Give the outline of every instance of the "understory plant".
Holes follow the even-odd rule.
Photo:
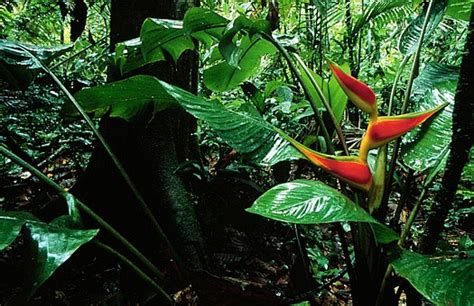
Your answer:
[[[83,116],[131,189],[161,239],[170,244],[160,225],[119,161],[89,117],[106,115],[131,121],[140,116],[153,114],[171,108],[182,108],[195,117],[205,122],[230,146],[255,166],[271,166],[282,161],[306,159],[341,181],[323,177],[319,180],[296,180],[274,186],[257,199],[247,211],[271,219],[296,224],[350,223],[354,261],[347,248],[344,257],[351,283],[352,297],[355,305],[385,304],[393,300],[395,283],[391,282],[394,273],[406,279],[428,300],[441,305],[462,305],[474,299],[473,276],[474,260],[443,256],[424,256],[403,247],[421,202],[421,197],[400,235],[385,224],[385,218],[376,217],[383,201],[391,192],[384,182],[394,171],[387,165],[388,143],[422,124],[421,132],[411,134],[413,147],[404,146],[403,158],[407,159],[418,150],[415,143],[423,143],[423,137],[436,132],[432,126],[440,124],[452,109],[452,99],[432,99],[421,106],[419,111],[395,116],[380,116],[375,93],[370,87],[347,73],[344,68],[329,60],[327,66],[334,76],[329,82],[309,69],[297,54],[292,54],[277,35],[273,35],[267,22],[240,16],[231,21],[210,10],[194,7],[188,11],[183,21],[148,19],[143,23],[140,37],[118,44],[114,54],[114,63],[124,74],[148,64],[169,59],[176,62],[185,51],[201,50],[207,54],[203,77],[204,85],[218,97],[233,90],[256,74],[261,62],[278,54],[285,62],[305,94],[307,111],[317,124],[323,144],[316,151],[304,145],[261,116],[265,108],[261,100],[254,100],[244,108],[235,110],[215,99],[209,100],[191,93],[151,76],[137,75],[123,80],[81,90],[73,96],[48,67],[50,58],[36,47],[4,40],[0,41],[0,58],[11,79],[18,80],[18,66],[32,74],[27,79],[31,82],[38,71],[45,72],[55,81],[71,103],[64,105],[63,113],[69,116]],[[125,238],[87,206],[1,144],[0,153],[29,170],[66,199],[69,214],[46,224],[29,214],[0,211],[0,250],[8,247],[24,227],[38,249],[32,281],[24,298],[29,298],[48,277],[82,245],[92,240],[100,247],[116,256],[153,288],[163,305],[172,305],[172,298],[159,286],[164,280],[163,273]],[[352,154],[344,138],[340,122],[347,98],[369,116],[367,128],[356,154]],[[407,95],[404,102],[408,103],[412,85],[419,89],[429,81],[422,72],[416,85],[414,71],[418,62],[432,7],[430,2],[413,48],[414,63],[408,84]],[[88,215],[97,222],[97,227],[112,234],[133,256],[120,253],[96,239],[98,229],[83,229],[80,213]],[[430,79],[433,88],[453,87],[457,73],[444,71],[448,84]],[[443,167],[436,166],[430,173],[425,183],[426,189]],[[372,167],[370,152],[378,148],[378,155]],[[342,154],[336,148],[331,130],[336,135]],[[373,10],[360,18],[370,19]],[[334,100],[335,92],[343,92],[339,98]],[[390,151],[397,156],[398,145]],[[323,119],[321,108],[330,119]],[[341,240],[347,238],[342,231]],[[438,65],[433,70],[442,71]]]

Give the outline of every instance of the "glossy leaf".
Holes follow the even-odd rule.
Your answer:
[[[113,117],[119,117],[129,121],[142,115],[153,113],[164,109],[171,106],[176,106],[176,102],[167,93],[160,85],[158,79],[150,76],[145,76],[139,75],[123,80],[85,89],[78,92],[75,97],[85,110],[87,112],[92,112],[97,116],[101,116],[107,112]],[[77,110],[69,103],[64,105],[63,112],[69,116],[77,115]]]
[[[383,234],[376,239],[383,243],[389,243],[398,239],[398,235],[385,226],[381,224],[360,207],[336,190],[318,181],[300,180],[290,182],[278,185],[272,188],[259,197],[247,211],[253,213],[275,220],[299,224],[317,224],[337,222],[366,222],[371,224],[378,229],[374,232]]]
[[[150,76],[135,76],[124,80],[82,90],[76,94],[76,98],[86,111],[101,115],[110,108],[110,115],[123,118],[127,120],[131,120],[140,114],[147,113],[149,117],[155,112],[162,110],[168,107],[181,107],[197,118],[205,121],[230,145],[236,149],[239,153],[248,154],[256,161],[260,161],[271,148],[277,133],[260,116],[246,112],[235,111],[227,108],[217,101],[209,101]],[[71,108],[65,108],[65,114],[74,115],[75,111]]]
[[[432,121],[429,126],[425,126],[408,134],[404,137],[401,149],[403,162],[409,167],[416,171],[424,171],[435,166],[440,163],[449,151],[449,145],[451,141],[452,129],[452,114],[454,102],[454,98],[459,74],[459,70],[453,67],[435,64],[430,64],[423,70],[418,78],[414,81],[412,100],[416,106],[415,110],[421,110],[428,109],[443,103],[449,103],[447,107],[436,116]]]
[[[406,279],[425,297],[433,303],[437,305],[457,305],[462,306],[467,305],[471,305],[474,300],[474,259],[470,256],[466,259],[460,259],[457,255],[449,257],[441,256],[423,256],[403,249],[399,258],[393,261],[392,264],[398,274]]]
[[[24,224],[28,221],[38,221],[38,219],[29,213],[25,212],[20,212],[4,211],[0,210],[0,250],[2,250],[10,245],[16,238],[20,232]]]
[[[239,60],[241,56],[244,51],[245,46],[241,47],[236,45],[234,41],[237,34],[243,29],[249,29],[252,25],[252,21],[244,16],[242,15],[228,23],[222,37],[219,42],[218,48],[222,56],[230,66],[239,68]]]
[[[398,45],[398,49],[405,55],[412,54],[414,53],[418,45],[419,39],[426,13],[427,6],[425,6],[425,9],[405,28],[400,37]],[[432,0],[436,2],[434,2],[433,6],[428,22],[424,39],[425,41],[428,40],[441,21],[447,6],[447,0]]]
[[[147,63],[165,60],[165,53],[169,54],[176,63],[181,54],[185,51],[194,49],[194,44],[191,39],[187,36],[183,26],[182,21],[162,19],[147,18],[142,25],[140,36],[142,50],[144,58]]]
[[[43,47],[2,39],[0,39],[0,77],[4,80],[14,89],[24,89],[31,83],[41,67],[37,61],[39,60],[43,63],[47,65],[56,58],[73,48],[73,45],[64,45],[49,47]]]
[[[131,71],[143,66],[147,64],[142,52],[141,47],[142,43],[139,38],[135,38],[117,44],[115,49],[114,58],[115,65],[120,69],[121,75]]]
[[[260,164],[264,166],[272,166],[280,162],[292,160],[305,159],[305,156],[298,151],[294,146],[279,136],[274,142],[273,146],[271,148],[262,160]]]
[[[206,44],[209,47],[212,43],[212,42],[220,40],[223,32],[229,21],[225,18],[215,13],[211,10],[203,8],[194,7],[189,9],[186,13],[183,20],[183,28],[186,34],[187,34]]]
[[[99,230],[80,230],[64,228],[49,225],[42,223],[28,223],[27,226],[33,245],[34,250],[33,269],[31,276],[31,283],[26,296],[30,297],[55,271],[61,265],[82,245],[93,239],[97,234]]]
[[[204,70],[203,76],[205,85],[211,90],[220,92],[230,90],[235,88],[254,74],[254,73],[259,66],[262,56],[272,54],[276,52],[275,47],[269,42],[256,36],[251,39],[248,35],[242,39],[239,47],[242,51],[237,62],[234,66],[225,61],[219,63]]]

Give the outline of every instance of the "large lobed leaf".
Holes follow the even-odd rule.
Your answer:
[[[402,160],[412,169],[418,171],[424,171],[433,167],[443,162],[448,154],[451,140],[452,130],[452,116],[455,92],[457,87],[457,82],[459,75],[459,70],[454,67],[437,64],[429,64],[425,68],[414,82],[412,99],[415,105],[414,111],[421,111],[433,108],[447,102],[450,104],[434,117],[429,125],[427,124],[405,136],[403,140],[402,153]]]
[[[219,40],[222,36],[222,32],[229,21],[223,17],[207,9],[201,8],[191,8],[186,13],[182,21],[163,19],[147,18],[142,25],[140,38],[136,38],[123,42],[117,44],[115,51],[115,63],[123,74],[148,64],[159,61],[165,60],[168,55],[176,62],[185,50],[192,50],[196,47],[195,40],[203,43],[209,46],[215,41]]]
[[[424,296],[429,300],[437,305],[457,305],[462,306],[473,305],[474,301],[474,259],[470,258],[466,259],[462,259],[457,257],[435,256],[425,256],[411,252],[406,250],[402,250],[401,256],[392,262],[392,264],[398,274],[405,278]]]
[[[337,222],[361,222],[370,223],[374,230],[377,240],[382,243],[388,243],[398,240],[398,235],[387,227],[376,220],[364,210],[338,191],[318,181],[300,180],[290,182],[278,185],[269,190],[257,199],[247,211],[253,213],[275,220],[299,224],[317,224]]]
[[[260,116],[244,112],[240,112],[228,109],[222,104],[216,101],[209,101],[150,76],[139,75],[117,82],[82,90],[74,96],[87,112],[93,112],[100,115],[109,110],[111,116],[120,117],[127,120],[131,120],[141,113],[150,110],[156,112],[169,107],[176,107],[180,106],[197,118],[205,121],[230,145],[241,153],[248,154],[256,161],[260,161],[270,149],[276,138],[276,132]],[[63,110],[68,114],[75,114],[74,108],[68,107]]]

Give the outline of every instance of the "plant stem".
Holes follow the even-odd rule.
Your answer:
[[[329,134],[316,106],[316,102],[313,97],[308,93],[310,93],[309,89],[305,83],[295,64],[293,61],[291,56],[284,47],[279,44],[272,36],[264,32],[259,32],[263,37],[274,45],[280,52],[287,62],[291,70],[297,78],[305,93],[305,94],[309,100],[314,113],[315,119],[317,123],[320,127],[327,145],[329,154],[334,154],[334,148]]]
[[[412,67],[405,94],[401,110],[401,114],[405,113],[407,110],[414,80],[418,69],[421,52],[421,48],[424,38],[429,19],[432,9],[434,1],[430,1],[428,7],[425,17],[415,53],[413,61]],[[390,161],[389,170],[387,176],[384,197],[380,206],[384,208],[387,206],[389,193],[398,156],[399,147],[401,142],[401,138],[398,138],[395,143],[393,148],[392,155]],[[393,87],[391,91],[394,91]],[[391,107],[388,109],[391,110]]]
[[[87,214],[114,237],[118,240],[147,267],[152,272],[160,279],[164,279],[164,276],[142,253],[108,223],[87,206],[75,197],[77,206]],[[23,167],[39,178],[43,182],[61,194],[67,192],[60,185],[53,181],[37,169],[10,151],[2,145],[0,145],[0,154],[1,154],[10,159],[17,164]]]
[[[104,36],[93,44],[90,45],[86,47],[72,55],[67,58],[56,64],[51,67],[51,70],[53,70],[58,67],[69,61],[77,56],[94,47],[106,40],[108,37],[109,36]]]
[[[334,126],[335,130],[343,149],[345,155],[349,155],[349,153],[341,127],[336,118],[329,103],[323,93],[319,85],[313,76],[311,72],[299,56],[295,54],[294,57],[304,71],[307,76],[314,87],[319,97],[326,109]]]
[[[152,279],[147,275],[131,261],[123,255],[108,245],[104,244],[97,240],[93,240],[94,244],[100,248],[110,253],[116,257],[135,272],[142,280],[155,289],[158,295],[158,299],[156,302],[160,301],[160,305],[173,305],[173,301],[169,295]]]

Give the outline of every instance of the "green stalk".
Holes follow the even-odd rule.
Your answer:
[[[111,247],[96,240],[93,240],[94,244],[105,251],[110,253],[116,257],[126,265],[132,270],[146,283],[155,289],[158,295],[158,299],[157,302],[160,302],[160,305],[173,305],[173,301],[169,295],[152,279],[147,275],[131,261],[123,255]]]
[[[421,52],[421,48],[424,38],[429,19],[432,9],[433,5],[433,1],[430,1],[428,7],[421,31],[413,61],[412,67],[405,94],[401,110],[401,114],[406,113],[408,106],[414,80],[419,63]],[[399,147],[401,142],[401,138],[398,138],[394,145],[389,167],[386,186],[387,192],[391,184],[396,163],[398,156]],[[386,195],[383,200],[382,205],[385,206],[388,201],[388,195]]]
[[[164,279],[164,275],[134,246],[108,223],[87,206],[78,199],[75,198],[77,206],[93,219],[103,228],[111,234],[115,238],[118,240],[133,254],[152,272],[160,279]],[[61,194],[67,192],[60,185],[53,181],[37,169],[10,151],[2,145],[0,145],[0,153],[14,162],[28,170],[46,184]]]
[[[314,87],[319,97],[327,111],[334,126],[335,130],[343,149],[345,155],[349,155],[349,153],[341,127],[337,120],[331,107],[319,85],[308,68],[297,54],[295,54],[294,57],[309,79],[311,83]]]
[[[286,60],[291,70],[297,78],[303,89],[306,95],[309,100],[314,113],[314,117],[318,125],[321,127],[322,133],[327,145],[329,154],[334,154],[334,147],[332,143],[331,138],[318,111],[314,97],[311,96],[309,89],[305,83],[294,62],[291,56],[284,47],[279,44],[272,36],[264,32],[260,32],[261,35],[275,46]]]
[[[433,1],[430,1],[422,27],[415,54],[409,79],[408,81],[401,112],[402,114],[407,111],[409,99],[411,92],[417,68],[419,63],[421,52],[421,48],[426,30],[433,5]],[[426,192],[426,186],[431,183],[432,179],[427,183],[416,203],[402,232],[397,245],[402,246],[408,234],[412,224],[421,204],[421,202]],[[397,158],[398,158],[398,152],[401,141],[400,137],[396,142],[393,149],[388,176],[387,177],[387,190],[389,189],[392,179]],[[377,297],[376,306],[380,306],[383,301],[383,296],[388,278],[392,272],[393,268],[391,264],[389,264],[381,284]],[[388,201],[388,196],[386,196],[387,200],[384,200],[383,205]],[[391,112],[391,104],[389,110]],[[433,174],[432,180],[435,176]],[[392,87],[392,93],[394,90]]]

